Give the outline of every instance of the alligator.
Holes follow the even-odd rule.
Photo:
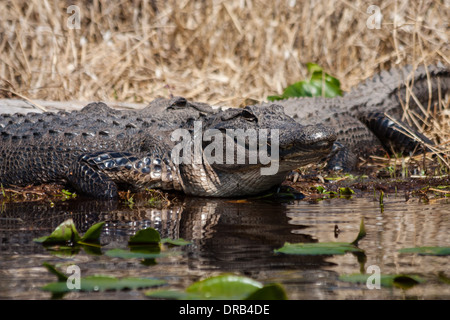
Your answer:
[[[154,100],[147,108],[137,111],[115,110],[102,103],[92,103],[80,111],[53,113],[0,115],[0,130],[2,138],[0,165],[0,182],[4,185],[23,185],[52,182],[68,183],[80,192],[97,197],[116,197],[120,187],[137,190],[144,188],[161,188],[165,190],[181,190],[190,195],[221,197],[231,197],[257,194],[281,183],[290,171],[300,166],[320,161],[327,157],[329,169],[353,170],[358,158],[380,151],[413,153],[424,144],[433,144],[430,140],[402,121],[403,103],[410,96],[408,107],[415,113],[422,105],[427,108],[446,94],[450,86],[450,71],[441,65],[411,71],[411,67],[383,72],[355,88],[343,97],[329,98],[296,98],[237,109],[215,110],[205,103],[191,102],[181,97]],[[210,163],[203,152],[210,149],[205,141],[200,141],[202,163],[174,163],[171,152],[176,145],[169,136],[177,129],[186,130],[195,135],[195,121],[201,121],[204,130],[222,132],[225,144],[227,129],[279,129],[280,156],[276,174],[263,175],[261,169],[267,165],[252,163],[247,156],[244,163]],[[243,144],[235,136],[228,140],[235,142],[232,151],[243,145],[248,153],[250,146],[248,141]],[[271,150],[271,141],[267,141],[266,147]],[[415,138],[407,133],[414,132]]]
[[[300,98],[291,98],[275,102],[283,106],[286,113],[302,124],[314,125],[319,123],[333,128],[337,136],[332,155],[328,158],[327,167],[331,170],[355,171],[359,157],[366,158],[371,155],[395,154],[400,153],[408,155],[417,152],[428,150],[426,145],[433,145],[432,141],[420,132],[417,123],[429,123],[430,115],[436,115],[436,109],[431,109],[435,103],[443,101],[450,88],[450,70],[439,63],[428,67],[421,66],[415,69],[411,66],[382,72],[360,84],[342,97],[328,98],[322,97]],[[409,113],[413,114],[412,118],[418,118],[418,122],[407,121],[404,116]]]
[[[321,125],[307,126],[301,125],[285,114],[282,107],[275,104],[261,107],[249,106],[243,108],[214,111],[209,105],[187,101],[183,98],[157,99],[142,111],[125,111],[115,110],[102,103],[91,103],[80,111],[24,115],[3,115],[0,152],[0,181],[3,186],[20,186],[53,182],[71,185],[78,192],[98,198],[116,198],[120,189],[136,191],[148,188],[157,188],[182,191],[188,195],[218,197],[233,197],[257,194],[281,184],[289,172],[297,167],[316,162],[330,152],[335,139],[334,131]],[[260,154],[265,147],[267,161],[253,157],[257,149]],[[264,174],[263,169],[270,170],[274,164],[277,169],[269,174]],[[203,137],[203,132],[213,134],[207,138]],[[200,124],[204,131],[196,131]],[[181,133],[175,138],[173,133]]]

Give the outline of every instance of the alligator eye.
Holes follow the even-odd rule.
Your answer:
[[[185,108],[186,106],[187,100],[185,98],[181,97],[177,97],[177,98],[172,99],[170,106],[167,108],[170,109]]]
[[[244,119],[250,122],[257,122],[258,119],[257,118],[255,115],[245,110],[244,110],[241,115],[245,118]]]

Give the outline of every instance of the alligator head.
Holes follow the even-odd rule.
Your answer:
[[[206,118],[203,122],[195,121],[189,130],[181,129],[170,136],[173,141],[181,141],[173,148],[171,156],[173,161],[179,165],[179,173],[184,193],[201,196],[230,197],[258,194],[282,183],[288,173],[297,168],[318,161],[328,155],[336,138],[334,132],[327,128],[320,125],[308,126],[302,126],[284,113],[283,107],[276,105],[268,106],[248,106],[242,109],[228,109]]]

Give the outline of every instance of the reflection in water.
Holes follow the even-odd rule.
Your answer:
[[[88,273],[100,273],[121,276],[145,275],[167,279],[174,288],[183,288],[202,277],[223,272],[234,272],[246,275],[263,282],[283,282],[291,299],[394,298],[404,298],[406,293],[399,290],[368,290],[361,286],[341,282],[336,279],[341,274],[364,272],[368,265],[378,265],[383,273],[412,273],[430,277],[443,272],[449,277],[448,257],[427,257],[399,254],[397,249],[416,246],[450,246],[450,221],[447,203],[425,204],[392,197],[385,202],[385,211],[381,211],[377,202],[369,198],[334,199],[311,203],[304,201],[281,203],[257,201],[239,201],[197,198],[186,198],[178,204],[166,209],[156,209],[137,203],[133,209],[119,204],[115,201],[79,200],[62,202],[55,205],[30,203],[5,204],[0,219],[0,298],[48,298],[46,294],[39,291],[39,286],[54,280],[41,266],[44,261],[77,263]],[[143,228],[152,227],[158,230],[162,237],[183,238],[192,242],[190,246],[174,249],[184,252],[179,256],[158,260],[157,266],[145,267],[137,261],[114,259],[103,255],[95,257],[82,253],[68,259],[52,255],[41,246],[33,242],[33,238],[49,234],[55,227],[68,218],[72,218],[81,234],[98,221],[107,221],[101,240],[105,250],[120,247],[124,248],[130,235]],[[292,256],[273,253],[273,249],[279,248],[286,242],[352,242],[357,235],[361,219],[364,218],[367,235],[358,245],[366,254],[360,257],[350,254],[339,256]],[[443,288],[434,278],[430,284],[408,290],[408,297],[450,298],[448,286]],[[106,298],[112,293],[74,293],[69,298]],[[142,298],[142,294],[119,292],[113,296],[127,299]]]
[[[186,208],[183,212],[180,230],[182,230],[181,237],[194,240],[195,248],[190,248],[189,257],[190,268],[215,269],[226,271],[239,271],[249,275],[265,270],[284,269],[293,269],[316,268],[322,265],[328,265],[321,256],[297,256],[275,255],[273,250],[282,246],[286,242],[315,242],[310,236],[292,232],[294,226],[290,225],[286,213],[286,206],[278,203],[251,202],[235,203],[223,200],[192,199],[185,203]]]

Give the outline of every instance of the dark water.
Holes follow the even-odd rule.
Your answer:
[[[160,210],[137,204],[133,209],[115,202],[84,200],[67,201],[51,206],[47,204],[4,204],[0,216],[0,299],[48,299],[52,295],[39,289],[42,286],[57,279],[41,266],[44,261],[57,265],[62,271],[66,265],[77,264],[82,276],[103,274],[120,277],[132,276],[161,278],[168,281],[168,288],[183,289],[199,279],[228,272],[244,275],[265,283],[278,282],[283,285],[290,299],[450,299],[450,285],[439,281],[439,274],[450,278],[449,256],[422,256],[414,254],[399,254],[398,249],[419,246],[450,246],[450,211],[449,200],[441,199],[426,204],[415,198],[407,200],[391,195],[385,199],[384,211],[371,196],[348,199],[331,199],[315,202],[301,200],[288,202],[238,201],[189,198],[170,208]],[[140,260],[114,258],[103,255],[90,255],[83,251],[70,257],[59,257],[31,240],[49,233],[68,217],[73,219],[81,234],[98,221],[107,221],[101,238],[103,252],[113,248],[125,248],[129,237],[139,230],[151,226],[160,231],[162,237],[183,238],[192,242],[189,246],[166,249],[182,253],[158,259],[156,265],[146,266]],[[364,218],[367,235],[358,245],[365,251],[366,258],[362,259],[352,254],[328,256],[297,256],[274,254],[273,250],[280,247],[286,242],[352,242],[358,234],[361,218]],[[409,274],[420,275],[428,281],[407,290],[396,288],[369,289],[363,284],[353,284],[340,281],[338,275],[364,272],[369,265],[377,265],[383,274]],[[63,299],[145,299],[144,289],[114,292],[68,293]],[[334,233],[336,225],[341,233]]]

